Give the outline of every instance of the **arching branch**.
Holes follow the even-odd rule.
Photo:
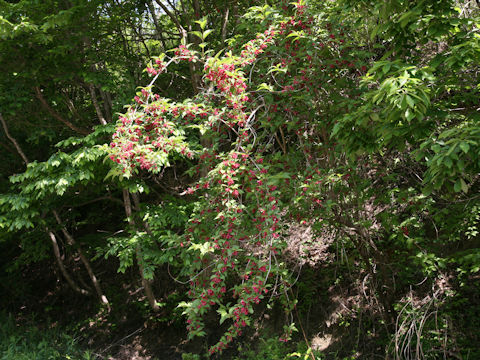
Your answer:
[[[34,88],[36,96],[44,108],[57,120],[61,122],[77,133],[84,135],[89,135],[90,131],[80,128],[79,128],[73,124],[69,121],[65,119],[59,114],[48,104],[41,91],[39,87]]]

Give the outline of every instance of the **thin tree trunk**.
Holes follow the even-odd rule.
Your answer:
[[[70,276],[66,270],[62,260],[61,257],[59,248],[58,243],[56,239],[55,234],[51,231],[47,229],[47,232],[51,240],[54,253],[57,262],[59,266],[61,272],[64,277],[72,289],[77,292],[83,295],[90,295],[90,293],[86,290],[79,287]]]
[[[161,0],[155,0],[156,2],[168,16],[169,16],[176,26],[181,38],[186,40],[187,36],[187,32],[180,23],[176,16],[165,6]]]
[[[68,244],[75,247],[76,246],[78,254],[87,271],[90,278],[95,288],[96,292],[102,303],[108,306],[109,304],[108,300],[104,294],[98,281],[94,273],[90,263],[87,257],[83,253],[81,247],[76,245],[76,242],[72,235],[68,232],[66,228],[58,214],[54,209],[53,213],[57,221],[61,228],[61,230],[67,240]]]
[[[132,193],[131,195],[133,200],[136,211],[139,211],[140,209],[140,202],[139,198],[138,193]],[[148,235],[153,237],[153,234],[149,225],[148,222],[144,221],[143,224],[143,226],[145,230]]]
[[[195,14],[196,20],[198,20],[202,17],[200,5],[198,1],[199,0],[192,0],[194,10]]]
[[[135,34],[136,35],[143,46],[147,54],[147,57],[150,58],[151,56],[150,51],[146,43],[141,31],[141,27],[139,32],[136,25],[131,21],[130,17],[126,17],[125,19],[128,24],[129,24],[131,29]],[[115,4],[120,7],[123,5],[117,0],[115,0]]]
[[[104,92],[100,87],[99,91],[103,101],[103,104],[105,112],[105,117],[107,122],[111,122],[112,120],[112,104],[111,97],[109,92]]]
[[[232,17],[234,20],[236,25],[239,25],[241,18],[242,17],[238,16],[238,4],[237,2],[233,2],[232,13]]]
[[[227,6],[224,17],[224,21],[223,22],[221,35],[222,43],[223,44],[225,43],[227,32],[227,27],[229,15],[229,7]]]
[[[87,85],[89,89],[92,101],[93,104],[99,120],[102,125],[106,125],[107,123],[103,115],[97,100],[94,86],[92,83],[88,83]]]
[[[200,90],[201,80],[198,74],[197,75],[198,67],[195,62],[189,62],[190,71],[191,75],[191,80],[193,89],[195,96]],[[201,42],[201,39],[197,36],[190,34],[193,30],[193,26],[196,26],[196,31],[203,32],[199,24],[193,25],[190,18],[184,8],[184,17],[187,19],[190,36],[190,40],[195,46],[198,49]],[[200,5],[197,0],[192,0],[192,4],[194,9],[194,16],[197,21],[202,18],[201,10]]]
[[[29,162],[28,159],[17,142],[15,138],[10,135],[7,125],[1,113],[0,114],[0,120],[4,129],[6,135],[8,139],[12,142],[16,149],[18,153],[21,157],[26,165],[28,165]]]
[[[155,0],[156,2],[171,19],[175,25],[182,39],[182,43],[186,43],[188,38],[188,33],[186,29],[181,25],[180,21],[177,16],[175,16],[161,0]],[[193,62],[189,62],[189,66],[191,82],[192,88],[195,95],[199,93],[200,80],[196,72],[195,64]],[[199,44],[196,38],[192,39],[194,43]],[[191,31],[191,24],[188,24],[189,31]],[[183,2],[182,5],[183,7]]]
[[[143,260],[141,254],[140,247],[141,246],[137,245],[135,251],[136,251],[137,261],[142,282],[142,286],[144,287],[146,297],[150,305],[154,311],[158,311],[159,309],[158,305],[155,299],[150,280],[145,279],[144,275],[144,271]],[[130,199],[130,194],[127,189],[123,189],[123,195],[125,211],[129,224],[134,228],[136,228],[136,225],[132,215],[132,207]]]

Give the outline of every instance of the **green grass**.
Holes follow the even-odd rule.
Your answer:
[[[82,350],[76,340],[72,336],[65,333],[59,329],[41,329],[32,323],[20,326],[17,326],[13,318],[0,312],[0,360],[54,360],[58,359],[67,360],[86,360],[95,359],[94,355],[87,351]]]

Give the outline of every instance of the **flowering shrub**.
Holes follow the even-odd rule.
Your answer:
[[[322,111],[316,100],[327,88],[321,79],[358,74],[350,60],[330,60],[321,53],[338,51],[344,39],[332,33],[319,43],[312,28],[313,20],[301,1],[292,6],[285,5],[282,12],[271,11],[277,16],[264,18],[267,29],[242,46],[237,56],[232,49],[224,55],[202,57],[188,46],[180,45],[169,60],[163,55],[150,64],[146,71],[155,79],[146,87],[141,89],[126,114],[121,116],[110,149],[112,159],[121,165],[126,176],[142,169],[157,172],[169,165],[172,159],[182,157],[199,161],[191,171],[196,182],[185,189],[185,193],[197,198],[197,206],[176,246],[184,265],[180,273],[190,279],[189,302],[181,304],[187,317],[187,328],[191,337],[205,335],[203,316],[213,308],[221,315],[220,324],[228,320],[230,325],[217,343],[210,348],[210,353],[220,352],[250,324],[254,307],[267,296],[282,295],[289,311],[293,308],[286,291],[289,285],[280,256],[285,244],[285,229],[289,221],[301,221],[305,213],[321,206],[320,186],[306,195],[307,187],[300,186],[313,182],[311,175],[303,175],[305,167],[312,167],[312,153],[318,149],[318,142],[328,143],[325,127],[330,124],[315,124],[311,119]],[[154,93],[154,81],[161,72],[167,71],[170,63],[180,61],[202,63],[204,72],[202,89],[196,97],[179,103],[163,98]],[[293,326],[287,326],[281,341],[289,340]],[[303,210],[297,205],[304,202]],[[318,174],[311,169],[308,173]]]

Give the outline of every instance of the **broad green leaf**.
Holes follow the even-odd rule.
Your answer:
[[[468,152],[470,148],[469,144],[465,142],[460,142],[459,146],[464,153],[468,153]]]

